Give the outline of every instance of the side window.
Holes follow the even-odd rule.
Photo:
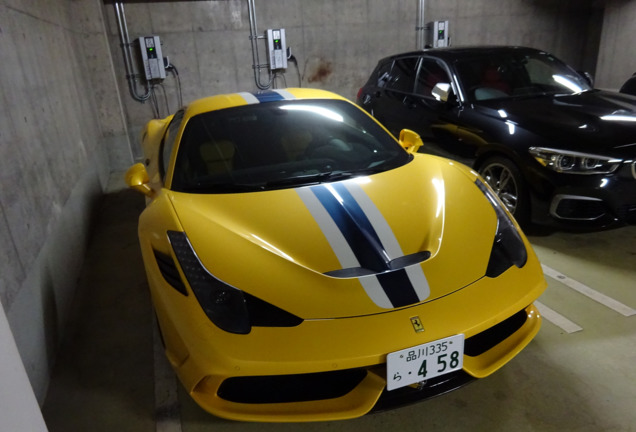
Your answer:
[[[379,66],[377,70],[377,84],[376,82],[377,87],[382,88],[386,87],[389,81],[390,77],[390,73],[393,62],[388,60],[387,62]]]
[[[415,82],[419,57],[405,57],[407,58],[402,58],[395,61],[392,69],[390,79],[387,85],[387,89],[403,92],[412,93],[414,89]]]
[[[426,97],[432,97],[432,90],[437,83],[450,83],[450,79],[446,71],[440,63],[433,59],[429,58],[423,58],[420,67],[416,84],[415,94],[416,93]]]
[[[165,180],[166,170],[169,164],[172,151],[176,142],[176,139],[179,128],[184,115],[184,111],[179,111],[174,116],[169,126],[161,144],[159,170],[162,180]]]

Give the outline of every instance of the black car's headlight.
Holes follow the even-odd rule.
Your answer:
[[[229,285],[218,279],[209,273],[200,262],[184,232],[168,231],[168,237],[183,272],[199,303],[207,316],[216,326],[225,331],[238,334],[248,334],[253,326],[290,327],[298,325],[302,322],[302,319],[262,300]]]
[[[608,174],[614,172],[620,165],[623,161],[619,159],[606,156],[538,147],[530,147],[529,152],[539,163],[548,168],[557,172],[577,174]]]
[[[504,209],[502,204],[491,189],[478,178],[475,183],[488,199],[495,211],[497,218],[497,228],[486,273],[486,276],[493,278],[498,276],[509,268],[514,265],[519,268],[524,266],[528,257],[526,248],[520,235],[516,227]]]

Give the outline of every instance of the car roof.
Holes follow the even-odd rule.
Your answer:
[[[256,103],[266,103],[271,101],[290,100],[326,99],[347,100],[341,96],[328,91],[316,89],[304,88],[289,88],[255,92],[243,92],[223,94],[211,96],[195,100],[188,104],[186,108],[186,116],[190,117],[201,113]]]
[[[461,47],[431,48],[395,54],[384,58],[380,61],[381,63],[403,57],[420,55],[424,54],[440,58],[448,61],[458,59],[469,56],[487,56],[499,53],[525,52],[530,53],[539,53],[544,51],[528,47],[520,46],[465,46]]]

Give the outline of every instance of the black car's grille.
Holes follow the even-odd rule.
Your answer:
[[[465,340],[464,349],[464,354],[472,357],[480,355],[487,351],[514,333],[523,326],[527,319],[527,313],[524,309],[498,324],[484,331]]]
[[[187,290],[181,278],[174,261],[171,256],[154,250],[154,254],[157,264],[162,275],[166,282],[182,294],[188,296]]]
[[[363,368],[336,371],[290,375],[234,377],[225,380],[221,385],[218,391],[218,396],[225,400],[233,402],[254,404],[296,402],[322,400],[341,397],[353,390],[367,376],[367,370]]]

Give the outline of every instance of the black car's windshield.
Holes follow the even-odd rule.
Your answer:
[[[540,52],[533,53],[507,52],[458,60],[456,66],[460,83],[464,90],[465,97],[471,101],[519,97],[530,97],[551,94],[573,94],[591,90],[590,86],[586,80],[563,62],[548,54]]]
[[[406,163],[411,157],[380,126],[352,104],[338,100],[299,100],[262,103],[209,112],[192,117],[187,123],[180,143],[172,180],[172,190],[199,193],[217,193],[240,192],[285,188],[344,179],[391,169]]]

